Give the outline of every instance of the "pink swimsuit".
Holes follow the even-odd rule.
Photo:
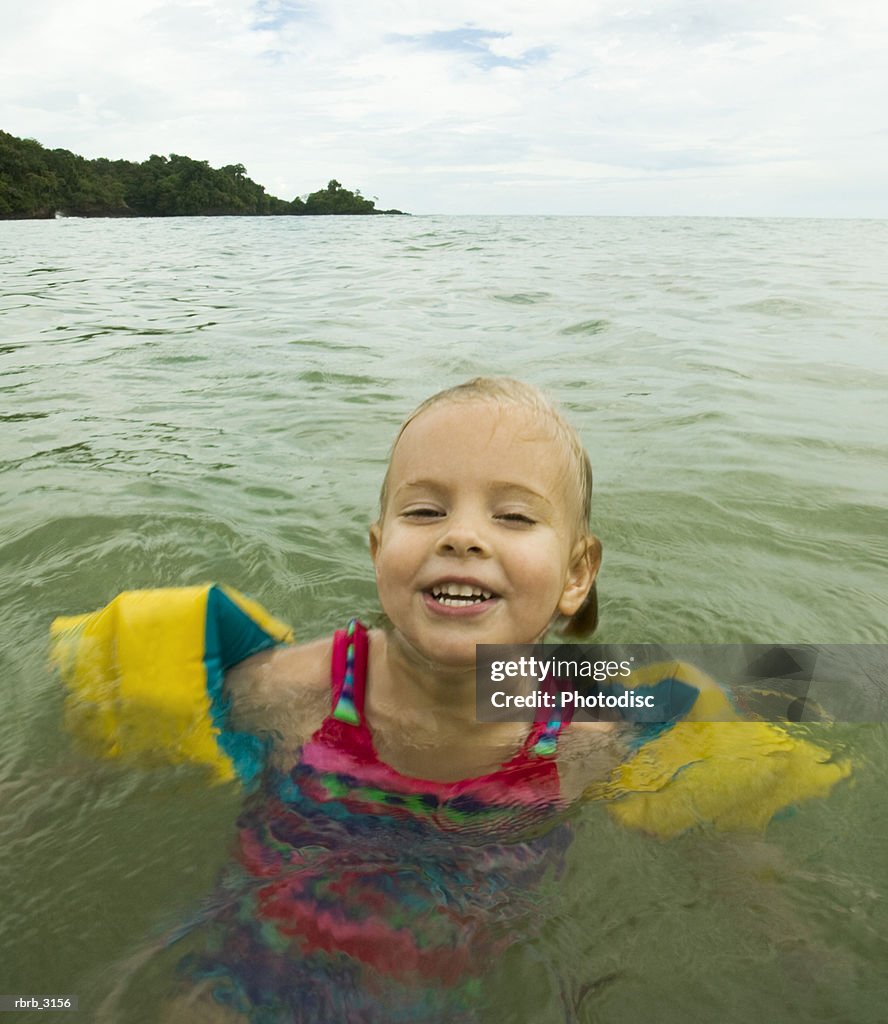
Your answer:
[[[224,929],[212,957],[189,958],[189,975],[218,981],[219,999],[263,1020],[270,1011],[284,1020],[338,1020],[397,1021],[439,1019],[430,1010],[437,1006],[443,1019],[459,1020],[475,976],[514,938],[527,933],[539,912],[533,892],[547,868],[558,870],[571,833],[562,813],[557,766],[552,756],[563,722],[535,722],[519,752],[496,771],[468,780],[440,782],[405,777],[379,759],[364,714],[368,641],[366,629],[355,621],[333,638],[332,711],[304,747],[297,763],[287,772],[267,770],[262,790],[249,799],[239,820],[238,861],[222,884],[228,896],[214,921]]]

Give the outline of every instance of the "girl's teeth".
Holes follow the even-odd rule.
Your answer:
[[[433,589],[433,597],[441,603],[473,603],[480,600],[486,600],[492,597],[491,593],[479,587],[467,584],[447,583]]]
[[[446,584],[434,590],[432,595],[437,603],[447,606],[465,606],[482,602],[491,598],[493,594],[478,587],[464,584]]]

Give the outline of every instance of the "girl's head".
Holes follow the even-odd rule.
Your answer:
[[[475,643],[535,643],[560,618],[565,634],[587,635],[596,627],[597,611],[594,583],[600,559],[600,545],[588,528],[592,483],[590,462],[576,432],[537,388],[506,378],[478,378],[428,398],[406,419],[394,443],[381,494],[379,519],[371,528],[371,548],[382,605],[394,627],[412,644],[453,662],[473,661]]]

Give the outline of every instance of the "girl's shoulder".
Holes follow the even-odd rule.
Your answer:
[[[613,722],[574,722],[562,732],[558,739],[558,768],[562,797],[570,802],[580,797],[589,786],[604,781],[617,766],[625,760],[628,752],[624,730],[619,729]]]
[[[329,636],[301,644],[275,647],[249,657],[226,672],[224,694],[229,704],[232,724],[235,729],[257,734],[273,735],[276,741],[283,741],[286,747],[303,744],[320,726],[330,709],[331,687],[331,668],[333,637]]]
[[[250,656],[226,672],[226,685],[233,694],[239,690],[262,691],[267,697],[289,689],[302,690],[329,684],[333,636],[328,636],[304,643],[274,647]]]

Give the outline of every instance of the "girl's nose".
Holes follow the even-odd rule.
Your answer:
[[[488,553],[487,543],[483,538],[481,532],[472,522],[465,519],[459,520],[453,519],[448,524],[448,529],[441,535],[436,546],[436,552],[441,555],[464,557],[471,555],[485,557]]]

